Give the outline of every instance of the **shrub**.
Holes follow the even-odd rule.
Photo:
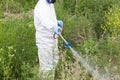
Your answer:
[[[3,6],[2,4],[2,6],[4,11],[10,13],[20,13],[22,10],[22,5],[19,3],[13,0],[9,0],[5,1],[2,1]]]
[[[119,39],[115,41],[114,41],[109,38],[110,39],[103,40],[105,39],[102,39],[100,40],[98,45],[100,45],[98,47],[100,51],[100,54],[104,54],[111,55],[114,57],[115,56],[120,56],[120,44]],[[114,46],[114,47],[113,48],[113,46]]]
[[[74,14],[75,12],[75,10],[76,0],[64,0],[63,3],[63,8],[70,13]]]
[[[3,18],[3,11],[2,4],[0,4],[0,19]]]
[[[13,65],[13,64],[12,60],[14,56],[13,51],[13,47],[9,46],[11,47],[8,47],[5,51],[2,47],[0,50],[0,79],[3,80],[4,79],[5,80],[9,80],[11,76]],[[7,52],[6,54],[4,53]]]
[[[21,4],[22,6],[22,10],[24,11],[28,11],[34,8],[36,4],[38,1],[39,0],[13,0]]]
[[[80,49],[83,54],[92,55],[90,54],[95,55],[97,55],[99,53],[98,44],[94,39],[90,38],[91,39],[86,40],[85,39],[81,45],[81,49]],[[79,49],[79,48],[78,47],[78,49]]]
[[[103,18],[104,17],[104,13],[111,7],[112,7],[113,4],[117,4],[115,3],[119,1],[120,0],[104,0],[106,1],[102,0],[97,1],[99,0],[76,0],[72,1],[74,0],[70,1],[66,0],[64,2],[64,8],[65,8],[67,12],[68,10],[70,14],[72,13],[73,15],[80,16],[82,15],[91,20],[94,25],[90,27],[93,27],[95,31],[98,38],[100,38],[100,36],[103,31],[101,27],[101,24],[104,24],[105,22]]]
[[[0,59],[2,58],[2,63],[0,63],[0,65],[2,65],[1,69],[0,70],[4,70],[1,72],[5,73],[3,74],[4,75],[0,74],[0,78],[3,78],[0,80],[4,80],[2,79],[5,78],[5,80],[14,79],[19,79],[24,80],[29,76],[30,72],[30,68],[35,65],[37,57],[37,50],[35,44],[35,40],[34,36],[35,30],[33,24],[33,20],[30,18],[24,18],[24,20],[18,19],[9,18],[6,22],[2,23],[2,25],[0,25],[0,49],[1,49],[0,54],[0,56],[1,54]],[[8,69],[3,69],[3,68],[7,68]]]
[[[112,5],[114,6],[108,10],[110,11],[106,12],[105,16],[105,20],[106,20],[105,26],[102,26],[103,29],[105,34],[110,34],[111,37],[116,37],[120,36],[120,6],[116,5]]]

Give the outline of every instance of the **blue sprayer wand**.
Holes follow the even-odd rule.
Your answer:
[[[59,35],[65,43],[66,47],[66,48],[70,49],[71,47],[70,43],[66,41],[64,37],[60,34]]]

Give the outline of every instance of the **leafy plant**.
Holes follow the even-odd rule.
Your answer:
[[[101,27],[102,26],[100,25],[105,23],[104,18],[103,18],[106,11],[108,11],[109,8],[113,6],[112,5],[117,3],[119,0],[104,0],[106,1],[101,0],[97,1],[99,0],[78,0],[70,1],[66,0],[65,2],[64,0],[63,6],[64,4],[64,9],[65,7],[66,11],[70,12],[68,13],[71,14],[78,16],[78,17],[81,16],[81,15],[86,17],[86,18],[91,20],[93,24],[92,26],[89,26],[93,28],[96,33],[98,39],[99,38],[101,37],[101,34],[103,31]]]
[[[106,34],[110,34],[111,37],[116,37],[120,36],[120,12],[119,14],[120,10],[120,6],[118,5],[113,5],[113,7],[108,10],[110,11],[106,12],[105,17],[106,22],[105,26],[102,26],[103,30],[104,28],[104,33]]]
[[[8,80],[11,79],[11,75],[13,66],[13,61],[12,61],[14,57],[13,51],[14,53],[14,51],[12,46],[11,46],[7,48],[6,51],[2,48],[0,50],[0,68],[1,72],[0,70],[1,76],[0,74],[0,79],[4,80]],[[6,54],[4,53],[7,52]]]
[[[34,30],[35,32],[33,24],[31,17],[30,19],[27,18],[22,21],[19,19],[13,19],[11,16],[6,22],[2,23],[2,25],[0,27],[0,42],[1,40],[0,44],[0,48],[3,49],[2,53],[0,53],[1,56],[2,54],[4,55],[0,57],[3,57],[4,61],[3,61],[4,63],[3,68],[8,68],[6,69],[0,69],[3,70],[4,74],[5,75],[0,78],[8,78],[6,79],[4,80],[8,80],[10,78],[14,79],[21,78],[22,78],[22,79],[26,77],[26,79],[29,75],[30,68],[29,67],[34,65],[35,62],[36,64],[37,53],[35,56],[35,54],[37,50],[35,45]],[[26,71],[26,73],[21,73],[24,71]],[[29,66],[24,64],[30,64]],[[10,56],[15,55],[12,57]],[[13,47],[8,47],[11,46]]]
[[[99,53],[98,44],[94,39],[90,38],[89,40],[84,40],[82,46],[81,44],[81,49],[80,49],[83,54],[85,54],[92,55],[90,54],[94,55],[97,55]]]
[[[119,65],[120,59],[119,60],[120,54],[120,44],[118,35],[119,33],[119,28],[113,27],[116,24],[120,22],[119,21],[117,17],[112,14],[120,16],[119,15],[118,10],[119,12],[118,6],[113,6],[115,7],[111,8],[113,4],[115,4],[120,0],[57,0],[56,4],[55,2],[55,7],[57,15],[57,19],[59,19],[63,20],[64,24],[64,28],[62,34],[71,44],[76,50],[82,52],[83,56],[88,62],[92,62],[89,64],[93,64],[95,63],[94,67],[98,69],[95,70],[102,72],[107,72],[107,69],[110,70],[110,73],[115,72],[117,73],[111,75],[120,77],[119,76],[120,69]],[[26,13],[28,11],[33,9],[35,5],[38,0],[30,0],[32,1],[26,0],[0,0],[0,12],[1,10],[0,17],[0,70],[0,80],[38,80],[38,68],[39,70],[37,59],[37,49],[35,43],[35,30],[33,22],[33,18],[31,17],[26,16]],[[59,39],[60,61],[56,70],[56,79],[59,80],[82,80],[80,79],[88,80],[92,80],[92,78],[73,56],[71,51],[69,49],[65,49],[65,46],[63,41],[59,38]],[[105,29],[105,34],[111,34],[109,35],[116,38],[112,39],[110,37],[98,39],[96,39],[95,32],[96,32],[98,36],[100,36],[103,29],[104,31]],[[3,14],[5,11],[10,13],[7,15],[14,15],[7,18]],[[111,31],[112,31],[116,34],[115,35],[110,32]],[[101,25],[106,26],[101,28]],[[25,14],[20,14],[21,12],[25,13]],[[110,21],[113,21],[108,25]],[[111,28],[109,32],[108,28]],[[32,15],[28,13],[27,13],[28,15]],[[102,68],[106,68],[106,70],[104,69]],[[105,19],[104,17],[105,14]],[[115,23],[114,25],[113,22]],[[117,33],[117,38],[116,36]],[[115,79],[118,80],[120,79]]]

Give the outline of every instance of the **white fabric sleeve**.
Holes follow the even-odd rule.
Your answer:
[[[51,11],[48,11],[44,10],[46,11],[42,10],[43,12],[40,13],[44,13],[40,15],[41,23],[41,24],[47,28],[47,29],[51,29],[53,26],[57,26],[57,21],[56,16],[54,10],[53,12],[51,8]]]
[[[45,16],[40,18],[43,19],[41,21],[41,25],[45,26],[47,29],[52,29],[52,27],[56,26],[56,24],[53,20],[52,22],[52,19],[48,18],[50,17]]]

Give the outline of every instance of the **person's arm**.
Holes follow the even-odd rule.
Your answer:
[[[44,19],[41,20],[41,26],[42,24],[45,28],[50,29],[51,29],[55,26],[57,26],[57,23],[53,21],[49,18],[46,16],[42,18]]]
[[[39,17],[42,25],[46,27],[48,29],[52,29],[52,27],[57,26],[58,26],[57,23],[56,15],[54,9],[54,5],[49,5],[45,6],[41,6],[41,9],[39,13],[41,14],[38,14]]]

